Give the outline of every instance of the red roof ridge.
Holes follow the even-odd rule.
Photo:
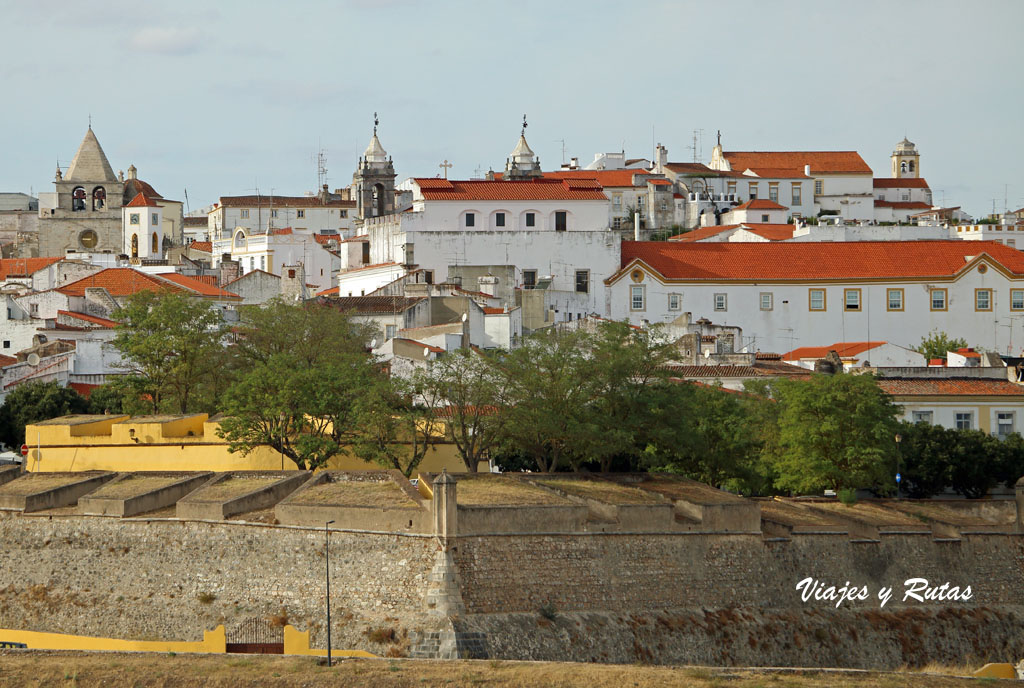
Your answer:
[[[67,311],[58,309],[56,314],[96,324],[106,328],[112,328],[120,324],[116,321],[101,317],[72,311]]]
[[[145,190],[143,190],[136,194],[134,198],[123,207],[159,207],[155,200],[146,195]]]

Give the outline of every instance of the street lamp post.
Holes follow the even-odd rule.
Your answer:
[[[330,570],[329,547],[329,526],[336,521],[332,520],[325,523],[325,534],[326,572],[326,594],[327,592],[326,607],[327,641],[327,663],[328,667],[332,667],[331,640],[331,619],[330,596]]]
[[[895,476],[897,487],[897,500],[900,500],[900,489],[902,476],[900,471],[901,465],[901,446],[902,436],[898,432],[895,436],[895,440],[897,448],[897,471]]]

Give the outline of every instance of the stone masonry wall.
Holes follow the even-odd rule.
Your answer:
[[[206,522],[123,520],[98,517],[26,517],[0,512],[0,627],[135,639],[201,640],[203,631],[223,622],[228,631],[249,617],[285,619],[301,630],[310,629],[313,647],[324,647],[325,569],[324,530]],[[331,589],[334,645],[340,648],[360,648],[381,654],[387,649],[368,642],[365,629],[386,626],[400,632],[418,629],[425,620],[426,583],[438,546],[434,538],[331,532]]]

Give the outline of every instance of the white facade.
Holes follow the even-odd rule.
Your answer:
[[[281,197],[259,196],[222,197],[219,203],[208,213],[208,234],[211,239],[222,238],[236,228],[241,227],[252,233],[266,232],[289,227],[298,234],[336,233],[343,238],[350,237],[356,202],[338,199],[337,194],[331,194],[326,197],[318,196]]]
[[[122,223],[123,241],[122,252],[131,259],[148,259],[159,260],[164,257],[163,243],[164,231],[162,215],[164,210],[153,201],[140,194],[127,205],[122,207]]]
[[[239,262],[240,274],[245,274],[254,270],[262,270],[278,275],[283,265],[302,264],[305,269],[306,281],[320,291],[331,287],[339,267],[339,257],[325,249],[311,234],[279,233],[269,234],[251,234],[242,228],[237,228],[231,237],[218,239],[213,242],[212,258],[214,267],[220,264],[221,256],[226,253],[231,255],[231,259]]]
[[[1007,246],[1024,250],[1024,224],[978,224],[976,225],[965,225],[949,226],[947,231],[951,237],[972,241],[997,241]]]

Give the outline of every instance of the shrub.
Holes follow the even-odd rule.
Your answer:
[[[853,505],[857,502],[857,490],[853,488],[849,488],[845,489],[842,489],[838,491],[837,495],[840,502],[848,506]]]
[[[554,621],[557,615],[557,611],[554,605],[550,603],[545,603],[538,608],[538,612],[541,617],[549,621]]]
[[[208,592],[202,592],[197,595],[198,601],[203,604],[210,604],[216,599],[216,595],[212,593]]]

